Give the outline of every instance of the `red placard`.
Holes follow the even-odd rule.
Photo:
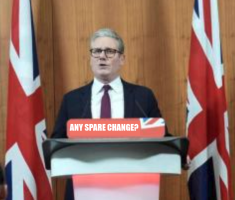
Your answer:
[[[69,138],[157,138],[165,136],[165,124],[163,118],[130,118],[128,119],[72,119],[68,121],[67,126],[67,133]]]

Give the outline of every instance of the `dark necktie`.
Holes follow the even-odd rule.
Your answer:
[[[112,88],[108,85],[104,85],[103,87],[104,91],[103,98],[102,96],[101,103],[101,113],[100,118],[111,118],[111,106],[109,94],[108,91]]]

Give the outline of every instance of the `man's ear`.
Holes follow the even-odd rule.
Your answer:
[[[121,61],[121,65],[124,65],[125,61],[125,56],[126,55],[122,54],[120,56]]]

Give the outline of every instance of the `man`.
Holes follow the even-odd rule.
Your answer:
[[[67,138],[66,129],[66,122],[72,118],[132,118],[155,117],[162,117],[155,97],[152,91],[145,87],[128,83],[120,78],[120,70],[123,65],[125,60],[124,49],[124,44],[122,38],[117,33],[110,29],[100,29],[92,35],[90,43],[90,63],[92,71],[94,75],[94,80],[89,84],[68,93],[64,96],[63,100],[55,126],[52,138]],[[71,185],[67,187],[67,195],[66,200],[73,199],[73,191]]]
[[[101,118],[102,110],[101,106],[104,93],[103,85],[108,85],[111,87],[108,91],[111,106],[111,118],[130,118],[153,117],[162,117],[155,97],[151,90],[145,87],[132,84],[126,82],[120,78],[120,70],[123,65],[125,60],[124,49],[124,44],[122,38],[117,33],[110,29],[100,29],[92,35],[90,43],[90,63],[94,76],[94,80],[87,85],[67,93],[64,97],[54,129],[52,136],[54,138],[66,138],[66,122],[72,118]]]

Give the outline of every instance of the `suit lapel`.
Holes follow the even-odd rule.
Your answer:
[[[91,89],[93,82],[93,81],[87,85],[84,89],[83,94],[81,106],[84,108],[83,111],[81,118],[92,118],[91,109]]]
[[[124,91],[124,118],[129,118],[133,117],[133,105],[135,101],[134,99],[133,86],[122,80]]]

